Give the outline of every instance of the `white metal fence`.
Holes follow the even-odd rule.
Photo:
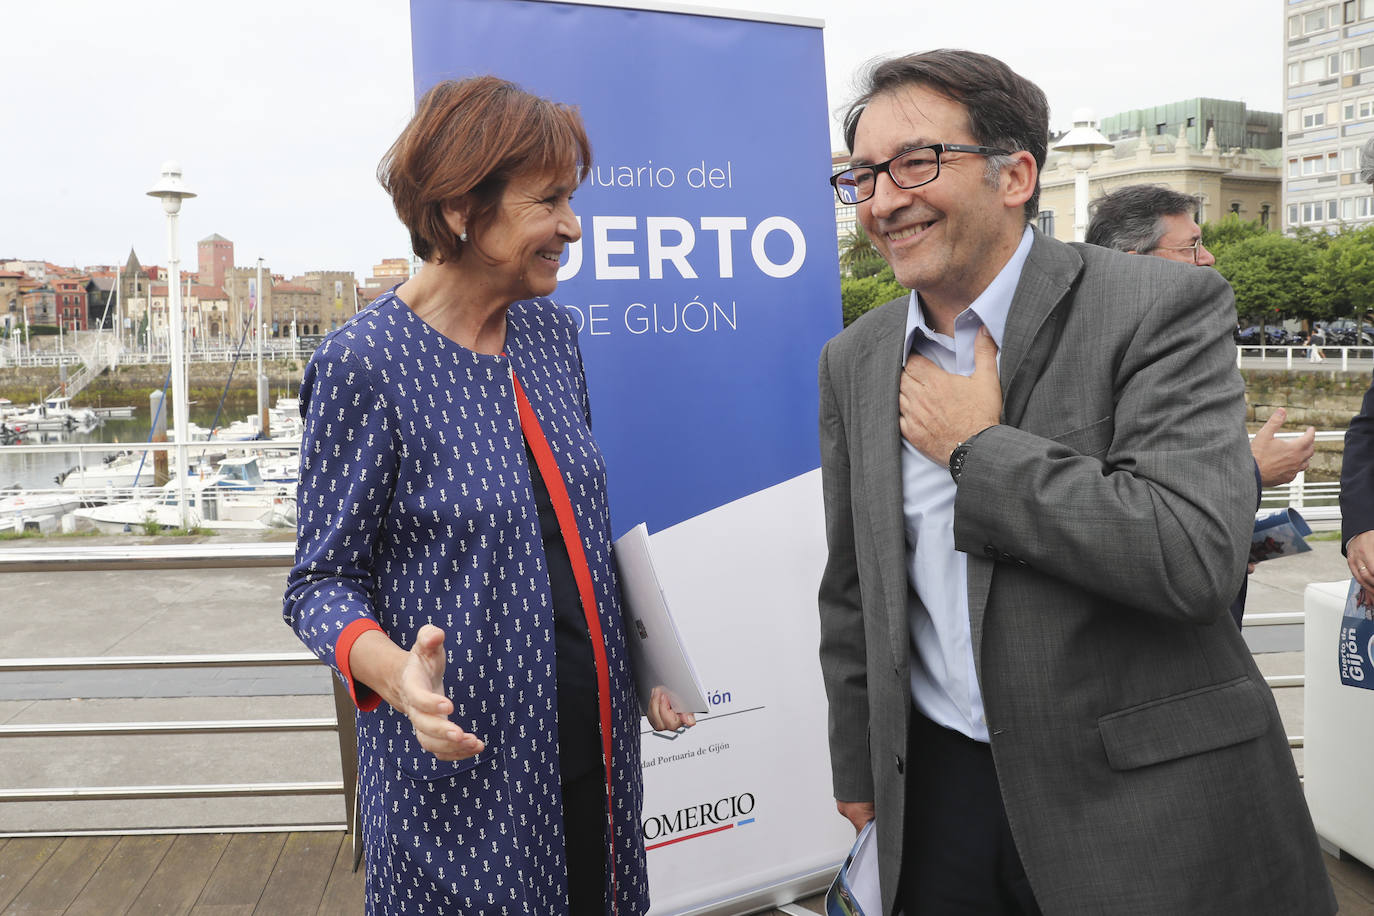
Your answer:
[[[1237,345],[1237,365],[1242,368],[1249,367],[1256,360],[1289,369],[1320,369],[1350,371],[1368,369],[1374,359],[1374,347],[1345,347],[1325,346],[1315,348],[1317,358],[1313,358],[1312,348],[1304,345]]]

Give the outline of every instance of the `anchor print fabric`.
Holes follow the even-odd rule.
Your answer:
[[[642,804],[638,703],[621,623],[603,460],[594,440],[575,326],[566,310],[545,299],[514,303],[508,311],[506,353],[495,357],[466,350],[426,325],[393,293],[386,294],[325,339],[308,365],[300,393],[305,428],[299,489],[297,552],[284,599],[284,617],[308,647],[343,678],[358,704],[359,792],[369,914],[568,914],[558,763],[553,607],[513,381],[517,377],[563,477],[595,595],[609,682],[610,723],[607,912],[629,916],[647,911],[649,902],[640,819]],[[443,763],[419,745],[409,720],[348,676],[347,651],[360,633],[378,627],[407,650],[425,622],[445,630],[445,691],[455,705],[453,720],[487,744],[474,759]]]

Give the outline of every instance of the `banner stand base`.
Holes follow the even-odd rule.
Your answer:
[[[774,884],[763,887],[757,887],[735,895],[695,905],[689,908],[660,914],[655,906],[651,908],[651,916],[731,916],[735,914],[752,913],[769,908],[776,908],[800,899],[825,892],[833,881],[842,862],[838,861],[831,865],[807,873],[786,878]]]

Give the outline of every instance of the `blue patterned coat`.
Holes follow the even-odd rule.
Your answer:
[[[611,725],[607,912],[639,915],[649,906],[640,817],[642,802],[638,704],[621,624],[618,587],[613,569],[604,462],[590,431],[587,395],[574,324],[567,312],[547,299],[515,303],[508,311],[506,353],[496,357],[465,350],[427,325],[390,292],[325,339],[306,369],[300,395],[305,428],[298,499],[298,546],[284,601],[284,616],[306,645],[344,678],[358,703],[359,786],[369,914],[567,914],[567,890],[558,766],[553,608],[512,375],[519,380],[554,456],[570,497],[601,623],[610,694],[599,698]],[[419,745],[409,720],[348,676],[347,651],[360,633],[378,626],[405,649],[426,622],[446,631],[445,691],[455,705],[454,721],[486,742],[485,751],[469,760],[443,763]]]

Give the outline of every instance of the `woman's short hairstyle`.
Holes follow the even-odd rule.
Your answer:
[[[489,75],[458,81],[443,81],[427,91],[418,103],[416,113],[381,160],[376,176],[392,199],[399,218],[409,230],[413,252],[423,260],[455,261],[464,247],[443,218],[443,205],[468,194],[467,231],[473,238],[494,220],[505,187],[515,176],[568,173],[579,181],[591,164],[591,149],[577,109],[532,95],[513,84]]]

